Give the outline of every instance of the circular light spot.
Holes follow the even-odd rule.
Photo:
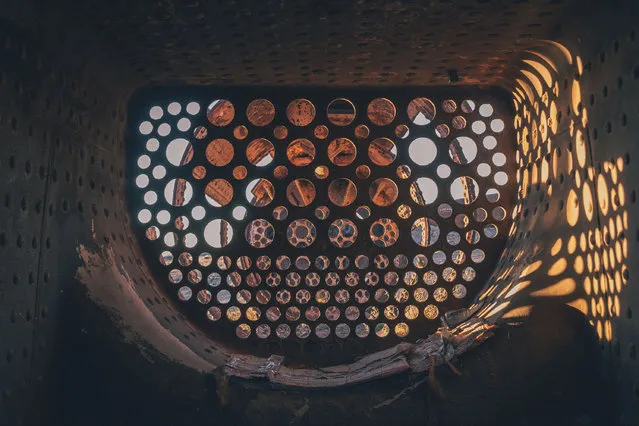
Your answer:
[[[432,179],[425,177],[420,177],[410,185],[409,190],[410,195],[413,201],[418,204],[423,206],[431,204],[437,199],[438,193],[438,188],[436,183]]]
[[[161,179],[165,177],[167,172],[165,167],[161,165],[160,165],[153,167],[152,174],[155,179]]]
[[[493,136],[486,136],[483,140],[483,145],[486,149],[490,150],[494,149],[497,145],[497,139]]]
[[[500,133],[504,130],[505,126],[504,121],[500,119],[495,119],[490,122],[490,126],[492,131],[496,133]]]
[[[501,186],[505,185],[508,181],[508,176],[504,171],[500,171],[494,174],[494,180],[496,184]]]
[[[491,168],[489,164],[485,163],[480,163],[477,167],[477,171],[478,175],[482,177],[486,177],[490,175],[491,173]]]
[[[437,155],[437,148],[435,144],[431,139],[423,137],[415,139],[409,146],[409,156],[413,162],[421,166],[425,166],[431,164],[435,159]]]
[[[146,149],[150,152],[154,152],[158,150],[160,146],[160,144],[158,140],[154,138],[152,138],[148,140],[146,144]]]
[[[476,121],[472,123],[471,128],[474,133],[478,135],[483,134],[486,130],[486,125],[484,122],[480,121]]]
[[[206,210],[201,206],[195,206],[191,211],[191,217],[195,220],[202,220],[206,214]]]
[[[495,165],[495,166],[500,167],[504,166],[506,162],[506,156],[502,153],[495,153],[492,158],[492,160]]]
[[[157,193],[153,191],[148,191],[144,196],[144,200],[147,205],[152,205],[156,203],[158,198]]]
[[[344,98],[338,98],[330,102],[327,108],[327,119],[333,124],[339,126],[346,126],[354,121],[356,114],[355,107],[352,102]]]
[[[491,104],[481,104],[479,108],[479,114],[483,117],[489,117],[493,114],[494,110]]]

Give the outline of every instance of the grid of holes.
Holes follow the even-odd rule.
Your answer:
[[[134,182],[146,206],[135,213],[147,239],[154,241],[170,283],[177,287],[178,300],[212,306],[205,311],[210,321],[247,319],[236,327],[236,336],[267,338],[272,334],[285,339],[292,333],[289,323],[295,323],[295,336],[304,340],[314,332],[318,338],[350,336],[351,326],[342,319],[354,324],[356,337],[368,337],[372,328],[378,337],[409,335],[408,322],[421,316],[434,321],[450,294],[459,300],[467,297],[467,285],[477,277],[473,264],[485,261],[486,253],[479,247],[466,252],[455,248],[463,240],[476,246],[482,238],[494,239],[500,230],[496,224],[507,218],[507,211],[499,203],[499,187],[507,184],[506,156],[496,148],[505,125],[488,102],[477,106],[473,100],[442,100],[437,106],[428,98],[416,98],[398,110],[388,98],[376,98],[365,106],[367,122],[356,125],[357,108],[349,99],[336,98],[326,106],[326,124],[318,124],[315,105],[307,99],[295,99],[284,108],[289,127],[311,127],[315,140],[287,137],[290,129],[274,120],[276,108],[268,99],[256,99],[248,104],[245,115],[240,116],[259,137],[248,138],[249,128],[243,124],[231,124],[237,113],[232,101],[217,98],[206,107],[197,101],[152,106],[137,128],[137,138],[146,151],[137,158]],[[376,249],[393,246],[401,237],[396,220],[411,220],[409,240],[416,256],[352,253],[331,258],[324,256],[226,256],[223,249],[237,238],[255,249],[270,249],[280,232],[287,236],[273,246],[287,243],[298,250],[310,248],[318,237],[328,239],[334,248],[345,250],[366,237]],[[441,219],[453,218],[457,230],[445,231],[434,218],[412,216],[412,209],[426,210],[438,200],[450,200],[456,207],[442,201],[434,210]],[[445,233],[452,266],[443,267],[448,255],[442,250],[423,251],[439,239]],[[289,209],[316,206],[313,217],[288,220]],[[265,176],[271,172],[274,179],[288,182],[284,197],[278,195],[268,177],[248,178],[248,174]],[[490,179],[495,187],[483,188],[471,176],[452,176],[451,165],[468,174]],[[369,126],[387,127],[394,137],[371,138]],[[396,206],[396,218],[373,217],[378,207]],[[351,168],[352,178],[329,179],[330,174],[340,168]],[[331,207],[349,207],[350,217],[331,216]],[[492,211],[471,206],[481,196],[493,205]],[[304,168],[313,168],[314,180],[294,177]],[[232,128],[233,142],[217,136],[220,128]],[[388,176],[371,181],[371,167],[383,170]],[[297,323],[303,317],[313,323],[322,317],[337,325]],[[319,235],[315,223],[329,221],[327,235]],[[276,158],[274,143],[286,146],[284,159]],[[410,165],[395,162],[400,149],[406,152]],[[328,164],[318,164],[319,150],[327,150]],[[330,181],[324,195],[314,187],[323,180]],[[402,194],[396,183],[403,180],[411,182]],[[257,211],[259,218],[249,221],[250,209]],[[465,128],[472,137],[454,135]],[[422,135],[428,128],[437,142]],[[472,218],[480,230],[468,228]],[[152,189],[151,181],[158,181],[160,190]],[[220,217],[225,206],[231,217]],[[440,107],[442,119],[434,121]],[[425,268],[430,261],[439,268]],[[396,270],[384,272],[391,264]],[[447,193],[438,194],[440,185]],[[207,173],[216,178],[205,180]],[[487,157],[491,164],[479,160]]]

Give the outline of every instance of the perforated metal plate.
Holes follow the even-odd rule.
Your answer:
[[[296,90],[240,89],[226,90],[185,88],[154,90],[138,95],[130,107],[128,158],[129,201],[141,244],[158,280],[189,314],[217,339],[235,341],[243,339],[266,342],[354,340],[364,350],[392,345],[402,338],[415,340],[435,330],[444,311],[466,306],[494,265],[508,228],[513,197],[513,145],[508,108],[495,96],[480,90],[405,89],[383,92],[367,90]]]

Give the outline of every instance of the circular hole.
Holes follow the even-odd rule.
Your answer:
[[[395,128],[395,136],[401,139],[406,139],[409,135],[410,134],[409,127],[403,124],[399,125]]]
[[[247,201],[252,205],[258,207],[263,207],[269,204],[274,199],[275,193],[274,195],[275,190],[271,182],[266,179],[253,179],[247,186],[245,193]]]
[[[474,101],[470,100],[464,100],[461,105],[461,108],[464,113],[468,114],[472,113],[475,109],[476,105]]]
[[[233,135],[236,139],[241,140],[245,140],[248,135],[248,131],[247,127],[243,125],[240,125],[235,127],[233,131]]]
[[[247,210],[246,207],[242,206],[236,206],[232,211],[232,215],[234,219],[238,220],[242,220],[246,218],[247,214]]]
[[[139,157],[137,163],[138,167],[142,169],[147,169],[151,164],[151,160],[149,156],[147,155],[143,155]]]
[[[366,179],[370,176],[371,172],[370,168],[368,166],[364,165],[359,165],[356,170],[356,174],[357,178],[362,179]]]
[[[205,126],[198,126],[194,129],[193,134],[193,135],[196,139],[201,140],[207,137],[208,131]]]
[[[369,207],[367,206],[360,206],[356,209],[355,213],[357,218],[361,220],[367,219],[371,215],[371,211]]]
[[[147,175],[139,175],[138,177],[137,175],[135,182],[137,187],[139,188],[143,188],[147,187],[149,183],[149,179]]]
[[[356,138],[359,139],[365,139],[369,136],[370,132],[369,128],[365,125],[359,124],[361,125],[356,126],[354,133]]]
[[[180,138],[174,140],[169,143],[166,149],[166,157],[169,162],[173,165],[178,167],[186,164],[190,162],[193,157],[194,151],[192,145],[185,139]]]
[[[220,127],[230,124],[233,119],[235,114],[235,110],[233,105],[229,100],[218,99],[211,102],[207,108],[207,118],[209,122],[215,126]]]
[[[439,205],[437,210],[440,217],[444,218],[448,218],[452,216],[453,210],[451,206],[447,203],[443,203]]]
[[[314,160],[316,152],[315,151],[315,147],[313,143],[306,139],[302,138],[293,141],[288,145],[286,153],[289,160],[294,166],[301,167],[305,166],[309,164]]]
[[[307,126],[314,120],[315,116],[315,108],[313,104],[309,100],[303,99],[296,99],[290,103],[287,107],[287,118],[293,125],[298,126]]]
[[[317,234],[316,228],[312,222],[306,219],[295,219],[288,227],[286,233],[287,239],[292,246],[296,248],[306,248],[313,244],[316,238]]]
[[[483,134],[486,130],[486,125],[484,122],[480,121],[476,121],[472,123],[471,128],[474,133],[478,135]]]
[[[379,178],[372,182],[369,188],[369,197],[374,204],[382,207],[389,206],[395,202],[398,196],[399,189],[393,180],[386,178]]]
[[[191,126],[191,121],[187,118],[180,118],[182,119],[178,120],[177,127],[179,131],[185,132],[189,130]]]
[[[454,100],[444,100],[442,103],[442,109],[447,113],[453,113],[457,110],[457,106]]]
[[[144,196],[144,200],[147,205],[152,205],[156,203],[158,198],[156,193],[153,191],[148,191]]]
[[[227,246],[231,241],[233,234],[233,230],[230,224],[226,220],[220,219],[214,219],[207,224],[204,230],[204,239],[212,248],[222,248]]]
[[[496,237],[498,233],[498,229],[496,225],[492,224],[489,224],[484,227],[484,235],[489,238],[494,238]]]
[[[205,178],[206,176],[206,168],[202,166],[195,166],[192,171],[192,175],[196,180],[200,180]]]
[[[278,166],[274,168],[273,174],[274,178],[280,180],[285,179],[288,175],[288,170],[286,166]]]
[[[407,113],[410,121],[414,124],[419,125],[427,125],[431,123],[434,118],[436,114],[436,110],[435,106],[432,101],[427,98],[416,98],[409,102],[407,109]]]
[[[173,102],[169,104],[167,110],[171,115],[177,115],[181,112],[182,108],[181,104],[180,104],[177,102]]]
[[[143,135],[149,135],[153,130],[153,125],[149,121],[145,121],[141,123],[139,127],[139,132]]]
[[[477,199],[479,191],[479,186],[473,178],[467,176],[463,176],[455,179],[450,186],[450,193],[452,197],[457,203],[467,205],[472,203]]]
[[[475,142],[469,137],[462,136],[454,139],[449,145],[449,156],[454,162],[458,164],[465,165],[469,164],[476,158],[478,150]]]
[[[249,122],[254,125],[260,127],[266,126],[272,122],[275,116],[275,107],[269,100],[265,99],[257,99],[250,102],[246,110],[246,115]]]
[[[272,224],[264,219],[256,219],[247,224],[245,231],[245,239],[253,248],[264,248],[268,246],[273,242],[275,235],[275,230]]]
[[[489,117],[493,114],[494,110],[491,104],[481,104],[479,108],[479,114],[483,117]]]
[[[158,165],[160,166],[155,166],[152,171],[152,174],[155,179],[161,179],[165,177],[167,172],[166,173],[166,169],[164,166]]]
[[[368,104],[367,111],[367,115],[370,121],[374,124],[380,126],[384,126],[390,124],[394,120],[396,113],[396,109],[394,104],[389,99],[383,98],[377,98],[372,101]]]
[[[315,176],[319,179],[326,179],[329,175],[329,168],[326,166],[322,165],[315,167],[314,172]]]
[[[494,174],[494,180],[496,184],[501,186],[505,185],[508,181],[508,177],[506,173],[502,171],[500,171]]]
[[[189,102],[191,103],[187,104],[186,109],[187,113],[191,115],[195,115],[199,113],[200,111],[200,104],[196,102]]]
[[[452,231],[447,234],[446,239],[448,244],[452,246],[454,246],[458,245],[461,241],[461,237],[459,233],[455,231]]]
[[[412,208],[407,205],[403,204],[399,206],[398,205],[397,212],[398,216],[402,219],[408,219],[412,214]]]
[[[168,182],[165,187],[164,194],[165,199],[170,205],[178,207],[188,204],[192,198],[193,194],[193,190],[191,184],[184,179],[180,178],[176,179],[173,179]]]
[[[175,247],[175,246],[177,242],[177,235],[173,232],[168,232],[164,237],[164,243],[169,247]]]
[[[333,221],[329,227],[328,232],[329,241],[335,246],[339,248],[346,248],[352,246],[356,241],[358,234],[358,230],[355,224],[350,219],[340,219]]]
[[[147,209],[142,209],[138,214],[138,221],[139,221],[143,224],[149,223],[152,217],[152,213]]]
[[[405,165],[401,165],[397,167],[396,172],[397,176],[401,179],[408,179],[411,175],[411,170],[409,166]]]
[[[428,205],[433,203],[437,199],[438,193],[438,188],[436,183],[432,179],[425,177],[419,178],[410,185],[409,192],[411,197],[414,202],[422,206]]]
[[[475,263],[482,263],[485,258],[485,253],[480,249],[473,249],[471,253],[471,260]]]
[[[445,124],[438,124],[435,129],[435,133],[439,138],[443,139],[449,136],[450,134],[450,128]]]
[[[433,220],[425,217],[421,217],[414,221],[411,227],[411,239],[417,244],[423,247],[427,247],[433,245],[438,240],[440,233],[440,229],[437,223]]]
[[[466,127],[467,123],[465,118],[461,116],[454,116],[451,122],[454,129],[460,130],[464,129]]]
[[[285,139],[288,135],[288,131],[286,127],[281,125],[279,125],[274,128],[273,133],[274,137],[279,140],[281,140]]]
[[[489,188],[486,192],[486,198],[489,202],[494,203],[495,203],[500,200],[499,199],[499,191],[494,188]]]
[[[496,207],[492,210],[492,216],[495,220],[500,221],[504,220],[505,219],[507,214],[505,209],[503,207],[500,206]]]
[[[500,119],[496,119],[491,121],[490,126],[492,131],[496,133],[499,133],[503,131],[505,127],[504,121]]]
[[[186,286],[182,286],[178,291],[178,297],[180,301],[187,301],[191,299],[192,297],[192,291],[190,287]]]
[[[368,153],[369,157],[373,163],[379,166],[386,166],[390,164],[394,161],[397,156],[397,147],[390,139],[386,138],[377,138],[369,145],[368,149]]]
[[[329,130],[327,126],[323,125],[319,125],[315,127],[314,132],[314,136],[318,139],[323,140],[327,138],[329,134]]]
[[[483,222],[487,219],[488,215],[487,211],[483,208],[477,208],[473,213],[473,218],[478,222]]]
[[[486,177],[490,175],[491,173],[491,166],[486,163],[480,163],[477,167],[477,171],[478,175],[482,177]]]
[[[354,183],[350,180],[346,178],[340,178],[335,180],[334,180],[329,184],[328,191],[328,195],[331,202],[336,205],[342,207],[348,206],[354,202],[357,196],[357,189]]]
[[[444,164],[440,164],[437,168],[437,174],[440,178],[444,179],[450,177],[451,173],[451,169],[448,165]]]
[[[206,210],[201,206],[195,206],[191,211],[191,217],[195,220],[201,220],[205,217],[206,213]]]
[[[315,198],[316,191],[312,182],[306,179],[296,179],[287,186],[286,194],[288,201],[293,205],[297,207],[304,207],[310,205]]]
[[[163,110],[160,106],[154,106],[150,109],[149,114],[150,118],[156,120],[161,119],[164,113]]]
[[[248,172],[246,167],[244,166],[236,166],[233,170],[232,174],[235,179],[238,180],[242,180],[247,177]]]
[[[483,140],[483,145],[486,149],[490,150],[494,149],[497,145],[497,139],[493,136],[486,136]]]
[[[346,126],[354,121],[356,114],[355,107],[352,102],[344,98],[338,98],[330,102],[327,108],[327,119],[333,124],[339,126]]]
[[[337,138],[330,143],[328,147],[328,156],[330,161],[337,166],[346,166],[351,164],[355,159],[357,154],[357,150],[353,142],[346,138]]]
[[[272,214],[274,219],[279,221],[284,220],[288,217],[288,209],[283,206],[279,206],[273,209],[273,214]]]
[[[421,137],[414,140],[409,146],[409,156],[413,162],[419,165],[423,166],[428,165],[434,161],[437,155],[437,148],[435,143],[430,139],[423,137]]]
[[[209,143],[206,149],[206,157],[210,164],[217,166],[224,166],[228,164],[233,158],[234,154],[234,149],[232,144],[228,140],[224,139],[215,139]]]
[[[150,152],[154,152],[158,150],[160,146],[160,144],[158,140],[154,138],[152,138],[148,140],[146,144],[146,149]]]
[[[196,235],[192,233],[187,233],[183,238],[183,242],[186,248],[191,248],[195,247],[196,244],[197,246],[198,239]]]
[[[386,218],[381,218],[372,223],[369,232],[370,240],[376,245],[380,247],[390,247],[399,239],[399,229],[396,223],[390,219]]]
[[[265,138],[259,138],[261,139],[256,139],[249,143],[246,149],[246,157],[250,164],[258,167],[262,167],[271,164],[274,159],[275,151],[273,144]]]
[[[492,157],[493,164],[498,167],[501,167],[505,165],[506,161],[506,156],[502,153],[495,153]]]
[[[231,184],[224,179],[214,179],[209,182],[205,188],[205,198],[209,204],[210,204],[214,207],[221,207],[227,205],[233,198],[233,188]]]
[[[166,210],[163,210],[159,211],[156,217],[157,221],[161,224],[164,225],[168,224],[171,219],[171,214]]]
[[[324,206],[320,206],[315,209],[315,215],[318,219],[323,220],[327,219],[330,215],[330,211],[328,207]]]

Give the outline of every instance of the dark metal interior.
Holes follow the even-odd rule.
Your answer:
[[[639,419],[639,371],[637,367],[634,268],[636,253],[636,126],[639,73],[635,2],[515,1],[233,2],[167,1],[57,3],[4,1],[0,6],[0,168],[3,179],[0,234],[0,425],[140,424],[169,425],[195,421],[204,424],[394,424],[471,425],[498,424],[635,425]],[[420,356],[418,340],[395,358],[402,367],[373,375],[377,380],[347,381],[348,386],[304,390],[277,380],[277,371],[260,363],[270,350],[249,351],[264,370],[241,379],[236,363],[246,361],[194,322],[158,281],[130,210],[127,186],[131,181],[126,137],[134,92],[168,86],[228,90],[274,88],[283,92],[365,90],[393,93],[417,87],[425,91],[479,90],[512,100],[514,115],[512,144],[518,166],[514,222],[492,273],[486,271],[480,291],[461,320],[448,322],[454,335],[474,319],[493,334],[486,341],[448,356]],[[357,356],[377,350],[332,343],[322,346],[328,365],[357,362]],[[302,376],[311,358],[287,359],[284,350],[283,370]]]

